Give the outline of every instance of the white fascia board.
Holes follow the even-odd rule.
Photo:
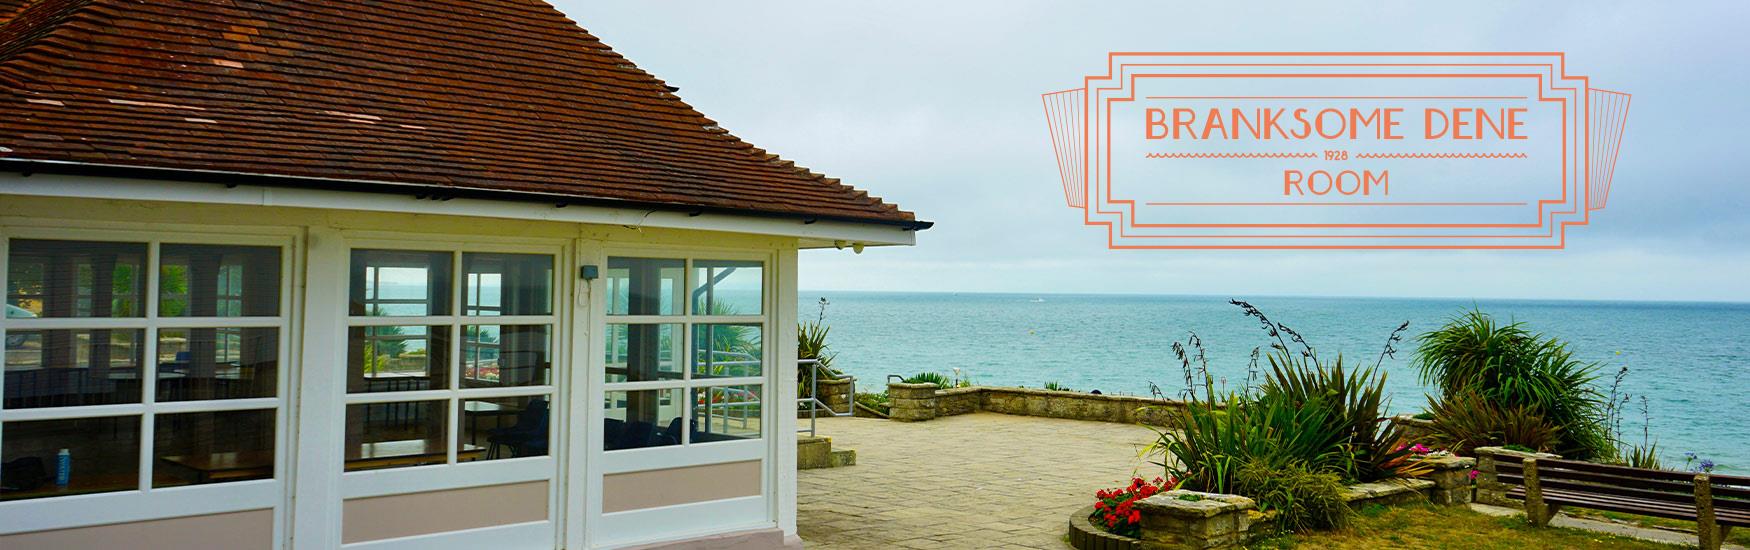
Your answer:
[[[0,173],[0,194],[120,200],[134,200],[405,213],[547,221],[634,227],[649,227],[795,237],[806,247],[858,242],[866,246],[915,245],[915,232],[894,226],[825,220],[808,223],[798,220],[717,213],[689,214],[684,212],[577,205],[562,207],[543,203],[462,198],[447,200],[417,199],[410,195],[242,185],[230,187],[221,184],[133,178],[101,177],[42,173],[26,176],[16,173]]]

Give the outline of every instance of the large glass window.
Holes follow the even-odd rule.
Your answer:
[[[604,449],[610,451],[754,439],[762,437],[762,397],[767,389],[763,332],[765,321],[763,263],[755,261],[735,261],[610,257],[606,311],[609,317],[604,334]]]
[[[0,412],[0,501],[269,478],[273,476],[282,395],[280,366],[288,322],[281,303],[289,291],[283,273],[284,246],[190,243],[141,238],[144,243],[13,238],[6,241],[6,314],[0,321],[5,353]]]
[[[552,428],[550,422],[554,382],[552,372],[554,316],[555,256],[527,254],[357,249],[352,252],[347,378],[346,470],[389,468],[547,455]],[[463,304],[457,312],[448,307],[452,303]]]

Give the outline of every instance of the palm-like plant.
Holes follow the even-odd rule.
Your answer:
[[[1603,398],[1594,387],[1597,365],[1579,362],[1561,341],[1527,331],[1521,323],[1501,324],[1484,312],[1473,310],[1455,318],[1442,328],[1422,335],[1415,363],[1424,382],[1436,385],[1447,399],[1472,391],[1505,407],[1522,407],[1563,430],[1559,451],[1580,459],[1614,455],[1605,424]]]
[[[1476,447],[1514,445],[1542,452],[1553,450],[1560,440],[1562,430],[1528,407],[1501,405],[1474,391],[1464,391],[1438,400],[1430,398],[1429,411],[1434,414],[1430,426],[1429,442],[1462,455],[1470,456]]]
[[[1383,411],[1387,408],[1386,374],[1375,367],[1354,370],[1346,368],[1342,355],[1330,364],[1324,364],[1315,356],[1277,352],[1268,356],[1271,372],[1261,389],[1264,398],[1281,400],[1294,407],[1322,407],[1329,410],[1328,425],[1318,432],[1327,436],[1326,446],[1347,449],[1348,459],[1328,466],[1352,479],[1366,482],[1390,477],[1420,474],[1420,470],[1413,463],[1406,428],[1384,419]]]

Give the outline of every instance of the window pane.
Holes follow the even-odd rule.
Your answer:
[[[279,314],[281,283],[281,255],[278,247],[248,246],[163,244],[160,251],[160,296],[159,315],[165,317],[212,317],[275,316]]]
[[[468,325],[463,327],[464,335],[462,350],[463,359],[462,388],[550,385],[551,364],[549,342],[549,325]]]
[[[349,471],[446,463],[448,401],[421,401],[348,405],[346,409],[346,424],[345,469]],[[463,461],[478,459],[485,453],[480,448],[457,456]]]
[[[480,316],[509,315],[547,315],[552,313],[553,258],[546,255],[467,253],[463,255],[467,303],[463,315]]]
[[[677,315],[682,313],[679,309],[683,303],[685,261],[677,259],[609,258],[606,284],[608,288],[608,302],[606,311],[610,315]]]
[[[142,267],[147,253],[147,245],[139,243],[116,243],[15,239],[10,242],[8,265],[7,302],[7,317],[139,317],[144,315],[142,304],[145,274]]]
[[[89,493],[136,490],[139,485],[139,416],[125,416],[58,420],[7,422],[0,426],[4,433],[4,444],[0,451],[0,462],[6,465],[4,484],[0,488],[0,500],[26,499]],[[61,453],[65,450],[66,468],[61,467]]]
[[[695,388],[691,390],[694,407],[692,419],[692,443],[745,439],[758,439],[761,434],[761,406],[762,386],[756,385]]]
[[[633,391],[606,391],[604,447],[608,451],[676,445],[681,443],[683,405],[681,389],[661,389]]]
[[[196,328],[192,329],[162,329],[158,333],[157,401],[171,401],[272,397],[276,395],[279,346],[277,328]]]
[[[161,414],[155,415],[154,465],[153,487],[163,487],[272,478],[274,465],[275,410],[238,411]]]
[[[605,357],[606,383],[663,380],[677,380],[683,377],[683,368],[679,361],[679,352],[681,345],[679,324],[607,324],[606,329]]]
[[[693,276],[693,315],[761,315],[763,280],[762,262],[695,260]]]
[[[6,409],[137,403],[141,401],[140,360],[143,349],[144,330],[86,330],[7,331],[4,388]]]
[[[694,379],[757,376],[762,376],[761,358],[762,354],[761,329],[759,325],[701,324],[694,325],[693,341]]]
[[[550,430],[549,398],[545,396],[463,400],[459,427],[462,431],[458,440],[458,456],[464,456],[485,449],[485,460],[547,455]]]
[[[447,252],[421,252],[374,250],[353,250],[351,262],[351,316],[421,316],[450,314],[452,266],[452,254]]]
[[[352,327],[349,332],[348,375],[348,392],[353,393],[449,389],[448,372],[451,328],[447,326],[377,326],[373,327]]]

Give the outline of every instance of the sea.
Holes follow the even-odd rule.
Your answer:
[[[1619,370],[1628,368],[1615,393],[1626,397],[1621,439],[1633,444],[1656,441],[1664,466],[1681,470],[1711,459],[1721,473],[1750,473],[1750,303],[1426,299],[1244,296],[1184,296],[801,291],[798,297],[801,321],[821,319],[831,327],[828,341],[834,367],[856,377],[860,391],[880,391],[889,376],[936,372],[986,385],[1041,387],[1052,382],[1075,390],[1147,396],[1157,390],[1171,398],[1186,389],[1186,375],[1171,347],[1199,339],[1218,391],[1246,388],[1252,350],[1268,351],[1273,338],[1229,299],[1246,300],[1274,321],[1292,328],[1327,361],[1341,355],[1346,364],[1377,365],[1386,373],[1391,413],[1420,412],[1428,406],[1428,389],[1412,365],[1419,336],[1474,308],[1567,342],[1577,359],[1596,365],[1599,391],[1608,394]],[[1384,354],[1391,333],[1408,321],[1394,354]]]

